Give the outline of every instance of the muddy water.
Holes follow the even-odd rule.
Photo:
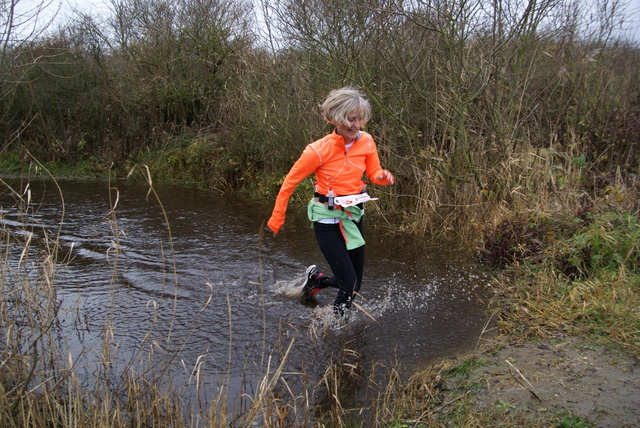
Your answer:
[[[61,306],[61,341],[90,378],[108,346],[113,376],[129,367],[147,367],[149,359],[171,366],[171,384],[193,394],[197,378],[197,393],[210,399],[224,389],[239,407],[243,391],[252,395],[264,373],[283,361],[289,387],[296,390],[318,382],[328,363],[345,357],[346,367],[370,367],[372,362],[397,366],[406,373],[474,346],[487,319],[480,297],[487,292],[490,275],[472,262],[470,255],[448,243],[418,241],[377,230],[371,221],[365,227],[367,262],[361,296],[356,301],[362,308],[350,311],[346,323],[335,323],[328,309],[333,299],[334,291],[320,291],[315,308],[300,304],[296,296],[307,264],[326,268],[304,213],[304,201],[291,201],[286,227],[275,239],[269,234],[262,236],[261,224],[269,215],[272,201],[220,196],[214,193],[174,186],[156,185],[157,198],[144,183],[125,181],[115,183],[72,181],[58,182],[61,192],[53,181],[32,181],[29,185],[32,202],[27,215],[21,214],[10,195],[2,190],[0,222],[16,232],[25,227],[39,235],[60,236],[59,269],[55,283]],[[347,386],[348,395],[362,387],[362,380]],[[23,192],[26,182],[13,181],[13,187]]]

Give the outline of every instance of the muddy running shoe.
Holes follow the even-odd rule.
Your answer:
[[[339,290],[333,305],[333,310],[336,317],[343,317],[348,310],[351,306],[352,299],[352,295],[348,294],[341,290]]]
[[[307,268],[306,272],[305,281],[302,287],[302,297],[307,298],[313,295],[319,291],[323,288],[326,288],[322,284],[322,278],[326,276],[319,271],[316,265],[312,265]]]

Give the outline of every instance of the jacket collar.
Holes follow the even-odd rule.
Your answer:
[[[344,145],[348,144],[344,141],[344,138],[336,132],[336,128],[335,127],[332,133],[332,137],[336,143]],[[363,133],[363,131],[358,131],[356,138],[353,141],[353,143],[358,142],[361,137]]]

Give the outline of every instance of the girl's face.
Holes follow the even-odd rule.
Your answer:
[[[358,108],[354,108],[348,115],[346,124],[342,123],[334,123],[336,126],[336,133],[344,138],[346,144],[355,139],[362,126],[364,125],[363,119],[359,112]]]

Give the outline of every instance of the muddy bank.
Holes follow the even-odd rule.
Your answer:
[[[627,427],[640,426],[640,366],[638,360],[611,349],[590,345],[578,338],[561,336],[549,340],[511,344],[501,339],[483,345],[484,349],[465,358],[473,362],[473,368],[465,377],[446,376],[440,387],[442,405],[438,411],[440,417],[451,417],[452,412],[460,411],[460,404],[476,414],[493,415],[496,425],[515,424],[522,426],[576,426]]]

